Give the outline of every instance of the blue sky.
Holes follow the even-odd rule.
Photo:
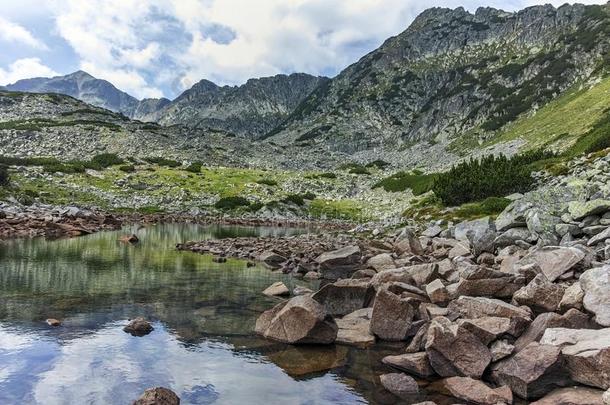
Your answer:
[[[139,98],[164,96],[172,99],[196,82],[204,78],[219,84],[243,84],[248,78],[268,76],[280,73],[304,72],[320,75],[332,76],[378,46],[386,39],[403,31],[420,12],[431,6],[455,7],[462,6],[471,11],[482,5],[512,11],[536,4],[550,3],[559,6],[564,1],[504,0],[270,0],[0,0],[0,86],[23,78],[62,75],[81,69],[97,77],[108,80],[121,89]],[[604,3],[604,0],[587,0],[583,3]]]

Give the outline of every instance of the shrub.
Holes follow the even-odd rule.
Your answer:
[[[214,204],[215,208],[223,210],[232,210],[241,207],[250,207],[250,202],[246,199],[242,197],[236,196],[231,196],[229,197],[224,197],[222,198]]]
[[[277,186],[278,182],[272,179],[263,178],[256,181],[256,183],[263,185],[273,186]]]
[[[125,163],[123,159],[118,156],[118,155],[110,153],[105,153],[103,154],[99,154],[95,156],[91,159],[91,163],[98,166],[102,168],[106,168],[115,165],[119,165]]]
[[[185,170],[193,173],[200,174],[202,169],[202,163],[200,162],[194,162],[190,164]]]
[[[496,197],[518,192],[525,192],[531,188],[534,181],[531,175],[531,169],[528,165],[553,155],[539,151],[527,153],[510,158],[503,156],[487,156],[480,159],[471,159],[455,166],[447,172],[438,174],[435,179],[432,188],[435,194],[445,205],[460,205],[468,202],[484,200],[488,197]]]
[[[337,177],[338,176],[334,173],[330,172],[323,172],[325,173],[321,173],[311,176],[313,178],[321,178],[332,179],[336,179]]]
[[[414,195],[420,195],[431,190],[435,175],[431,174],[423,174],[419,171],[413,171],[411,172],[400,172],[381,180],[374,185],[373,188],[377,188],[381,187],[388,192],[399,192],[404,191],[407,189],[411,189]]]
[[[366,166],[366,167],[371,168],[375,167],[379,169],[383,169],[391,165],[389,163],[382,160],[378,159],[368,163]]]
[[[5,187],[9,186],[10,182],[10,177],[7,166],[0,166],[0,185],[1,187]]]
[[[464,204],[457,209],[454,213],[455,216],[466,218],[473,218],[491,215],[498,215],[512,202],[509,199],[500,197],[489,197],[480,202]]]
[[[305,204],[303,196],[299,194],[289,194],[284,199],[280,200],[285,203],[292,203],[296,205],[301,206]]]
[[[151,164],[156,164],[160,166],[172,167],[173,168],[181,166],[181,163],[177,162],[177,161],[160,157],[150,157],[143,159],[147,162]]]
[[[359,165],[358,166],[352,167],[349,171],[350,174],[365,175],[370,175],[370,173],[366,167]]]
[[[123,165],[119,167],[119,170],[127,173],[131,173],[136,171],[135,166],[130,164],[131,165]]]

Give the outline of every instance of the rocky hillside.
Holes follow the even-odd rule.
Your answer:
[[[304,99],[318,86],[328,82],[327,78],[301,74],[290,74],[250,80],[242,86],[220,86],[203,79],[159,111],[146,115],[135,117],[147,121],[156,121],[163,125],[181,124],[196,128],[208,128],[230,132],[234,134],[252,139],[260,138],[285,120]]]
[[[50,78],[33,78],[20,80],[13,84],[4,87],[5,90],[21,92],[44,93],[56,93],[68,95],[83,101],[89,104],[107,109],[115,112],[119,112],[127,116],[133,116],[139,104],[139,100],[126,93],[121,91],[109,82],[105,80],[98,79],[83,71],[78,71],[71,74]]]
[[[500,134],[515,121],[531,118],[538,109],[570,90],[586,89],[607,75],[610,50],[610,8],[609,4],[602,6],[565,5],[557,9],[549,5],[532,7],[513,13],[482,7],[473,15],[460,7],[454,10],[438,8],[426,10],[401,34],[386,41],[382,46],[316,89],[290,116],[285,122],[266,136],[276,142],[301,146],[304,150],[314,145],[350,154],[363,161],[370,160],[383,151],[388,160],[425,166],[457,159],[460,155],[458,146],[466,140],[470,142],[467,153]],[[511,153],[521,144],[517,142],[501,144],[494,150]],[[606,103],[610,97],[604,94]]]
[[[28,93],[0,91],[0,155],[11,156],[57,157],[61,160],[87,159],[97,154],[106,152],[117,153],[124,157],[136,157],[159,156],[183,160],[201,160],[213,164],[241,165],[254,155],[265,158],[265,152],[260,150],[244,141],[220,132],[187,129],[181,126],[162,127],[157,124],[133,121],[121,114],[87,104],[72,97],[53,93]]]

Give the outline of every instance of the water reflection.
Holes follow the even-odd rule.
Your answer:
[[[260,339],[252,334],[256,316],[276,302],[260,292],[275,281],[282,280],[293,288],[294,280],[260,267],[248,268],[244,261],[230,260],[224,264],[213,263],[210,257],[174,250],[175,244],[183,241],[232,236],[282,235],[304,231],[281,228],[206,227],[174,224],[96,234],[80,238],[54,241],[34,240],[0,243],[0,404],[129,404],[145,389],[152,386],[168,386],[179,394],[184,404],[317,404],[396,403],[396,399],[379,388],[376,376],[384,370],[379,359],[397,349],[358,350],[344,347],[296,348]],[[143,338],[134,337],[121,331],[128,318],[144,316],[154,321],[155,331]],[[118,235],[136,232],[142,243],[134,246],[118,243]],[[43,322],[47,318],[62,319],[62,326],[54,329]]]

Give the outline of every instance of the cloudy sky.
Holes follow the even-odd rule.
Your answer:
[[[0,0],[0,86],[23,78],[62,75],[81,69],[99,78],[109,80],[119,88],[139,98],[164,96],[172,98],[202,78],[221,84],[241,84],[249,78],[296,72],[332,76],[378,46],[387,38],[404,30],[418,13],[431,6],[460,7],[473,11],[480,6],[490,6],[510,11],[537,4],[550,3],[559,6],[565,1],[506,0],[206,0]],[[585,0],[584,3],[604,3],[606,0]]]

